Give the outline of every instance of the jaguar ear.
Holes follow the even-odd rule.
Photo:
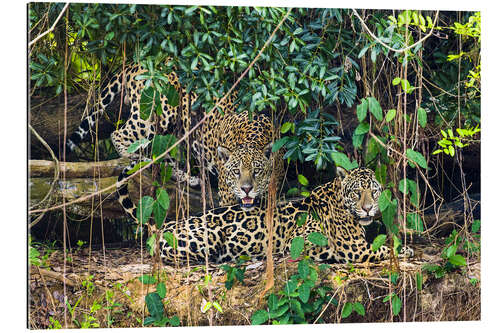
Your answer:
[[[219,146],[217,149],[218,155],[221,160],[225,163],[229,159],[231,152],[226,148],[222,146]]]
[[[345,169],[339,166],[337,166],[336,169],[336,173],[337,177],[339,177],[341,179],[345,178],[348,174],[349,172]]]
[[[269,159],[271,155],[272,151],[272,147],[274,143],[275,142],[271,142],[265,146],[263,151],[266,158]]]

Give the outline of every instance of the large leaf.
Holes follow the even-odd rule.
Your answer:
[[[140,117],[142,120],[146,120],[150,118],[152,111],[158,112],[155,109],[161,109],[161,104],[160,93],[152,86],[150,86],[144,89],[143,89],[141,94],[140,101]]]
[[[382,109],[378,101],[373,97],[368,97],[368,103],[370,111],[378,121],[382,121],[383,119],[383,114]]]
[[[148,196],[145,196],[140,199],[137,209],[137,216],[136,216],[140,224],[147,223],[151,215],[153,210],[153,206],[155,201],[152,197]]]
[[[425,128],[427,123],[427,115],[426,111],[422,108],[418,108],[417,112],[418,122],[422,128]]]
[[[385,189],[381,194],[378,199],[379,209],[382,213],[383,212],[391,205],[391,201],[392,195],[390,190],[389,189]]]
[[[339,152],[332,152],[331,154],[332,158],[336,165],[341,167],[347,170],[350,170],[355,168],[359,166],[358,165],[356,161],[351,162],[349,159],[346,154]]]
[[[311,287],[310,286],[306,284],[301,284],[298,289],[299,295],[300,300],[304,303],[307,303],[309,299],[311,291]]]
[[[322,234],[318,232],[311,232],[307,237],[308,241],[318,246],[324,246],[328,245],[328,239]]]
[[[450,256],[448,259],[451,264],[458,266],[464,266],[467,264],[465,259],[463,256],[459,255],[452,255],[454,256]]]
[[[368,101],[364,98],[363,97],[360,104],[358,104],[356,112],[358,120],[360,123],[366,118],[368,107]]]
[[[363,305],[359,302],[355,302],[353,305],[353,309],[361,316],[364,316],[365,314],[365,310]]]
[[[343,318],[347,318],[352,312],[353,308],[353,304],[350,302],[346,302],[342,310],[341,317]]]
[[[292,259],[295,260],[299,257],[302,252],[304,248],[304,238],[302,237],[296,237],[292,240],[290,248],[290,254]]]
[[[372,251],[376,252],[385,242],[387,237],[385,234],[379,234],[374,240],[372,244]]]
[[[141,148],[145,148],[150,142],[147,138],[142,138],[132,143],[127,149],[127,153],[131,153],[130,154],[134,153]]]
[[[424,156],[419,152],[415,151],[411,149],[407,149],[406,151],[406,155],[409,159],[417,164],[421,167],[425,169],[427,169],[427,162]]]

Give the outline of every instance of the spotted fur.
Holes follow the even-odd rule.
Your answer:
[[[273,138],[273,126],[270,118],[262,114],[256,115],[250,121],[248,112],[235,113],[234,94],[224,102],[219,104],[222,112],[212,112],[201,128],[195,132],[192,142],[192,150],[200,163],[202,155],[209,171],[219,176],[219,205],[241,204],[245,208],[252,208],[265,193],[270,180],[270,170],[274,160],[270,155],[270,148]],[[127,153],[127,149],[134,142],[142,138],[151,139],[156,134],[155,127],[156,120],[154,113],[146,121],[140,118],[140,96],[145,84],[143,80],[136,80],[135,76],[146,71],[139,65],[134,65],[117,74],[101,90],[97,109],[83,120],[80,126],[71,136],[66,145],[72,150],[94,129],[98,116],[103,114],[112,101],[123,91],[125,92],[124,101],[130,105],[130,116],[121,127],[111,134],[111,139],[116,150],[120,155],[133,159],[131,165],[124,169],[117,180],[122,181],[140,159],[139,153]],[[192,119],[198,116],[190,109],[198,97],[195,93],[188,93],[181,85],[175,71],[167,75],[168,82],[176,88],[180,96],[179,106],[173,107],[168,104],[166,96],[161,96],[161,106],[163,110],[159,120],[160,129],[158,134],[184,134],[191,126]],[[127,183],[118,188],[119,202],[130,216],[136,218],[136,205],[129,199]],[[198,177],[189,177],[182,171],[174,168],[173,178],[188,182],[192,186],[198,185],[200,181]],[[284,172],[283,160],[276,156],[277,177],[279,181],[283,178]],[[239,164],[239,176],[234,173],[236,164]],[[241,191],[247,191],[248,195],[242,196]]]
[[[358,168],[348,172],[344,171],[332,181],[314,189],[307,198],[278,205],[273,217],[274,228],[273,249],[274,254],[282,254],[289,251],[292,240],[299,235],[305,237],[314,232],[320,232],[328,237],[328,245],[323,247],[311,245],[307,247],[309,256],[316,261],[344,263],[351,262],[372,262],[389,259],[390,249],[383,245],[376,251],[372,251],[371,246],[365,239],[365,234],[362,226],[371,223],[378,210],[376,202],[381,192],[381,185],[376,181],[372,169]],[[206,254],[210,262],[221,263],[235,260],[243,255],[256,259],[262,259],[265,255],[265,250],[267,246],[265,216],[265,210],[257,207],[246,211],[239,205],[215,208],[202,215],[195,216],[183,221],[170,221],[162,228],[161,233],[172,232],[177,240],[177,248],[172,248],[164,238],[160,243],[161,255],[165,262],[185,261],[189,255],[190,262],[204,262]],[[404,256],[413,256],[413,251],[406,247],[402,252]],[[297,221],[303,214],[307,216],[303,225],[298,226]]]

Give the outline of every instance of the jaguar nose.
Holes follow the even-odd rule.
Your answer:
[[[364,204],[362,207],[363,210],[368,214],[371,210],[373,206],[372,204]]]
[[[253,186],[248,184],[244,184],[246,185],[241,186],[241,188],[248,196],[249,192],[253,189]]]

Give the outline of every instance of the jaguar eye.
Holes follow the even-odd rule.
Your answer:
[[[234,169],[233,172],[235,175],[239,176],[240,174],[240,170],[238,169]]]
[[[259,175],[257,174],[261,173],[262,170],[260,168],[256,168],[255,170],[254,168],[254,175]]]

